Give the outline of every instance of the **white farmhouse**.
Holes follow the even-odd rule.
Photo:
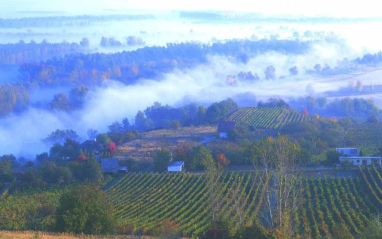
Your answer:
[[[339,159],[341,163],[348,162],[350,162],[351,165],[356,166],[363,166],[367,165],[378,164],[380,165],[382,160],[382,157],[345,157],[340,156]]]
[[[382,162],[382,157],[367,157],[359,156],[359,150],[356,148],[336,148],[336,151],[340,154],[339,159],[340,163],[348,162],[352,165],[355,166],[368,165],[377,164],[381,164]]]
[[[170,172],[179,172],[183,171],[184,165],[184,161],[173,161],[175,162],[171,162],[168,166],[167,171]]]

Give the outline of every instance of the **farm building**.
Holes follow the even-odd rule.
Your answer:
[[[368,165],[377,164],[381,164],[382,160],[382,157],[340,157],[339,159],[341,163],[348,162],[355,166]]]
[[[218,127],[218,131],[220,139],[221,138],[228,138],[228,132],[232,130],[236,127],[236,122],[232,121],[220,121]]]
[[[367,165],[377,164],[381,164],[382,160],[382,157],[367,157],[359,156],[359,150],[356,148],[336,148],[336,151],[340,154],[339,159],[340,163],[348,162],[352,165],[354,166]]]
[[[102,159],[101,160],[101,168],[103,173],[115,173],[122,172],[126,173],[127,171],[127,167],[120,167],[118,161],[118,159],[114,158],[104,158]]]
[[[170,172],[179,172],[183,171],[184,165],[184,161],[173,161],[175,162],[171,162],[168,166],[167,171]]]

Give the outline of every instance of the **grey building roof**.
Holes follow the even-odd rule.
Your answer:
[[[359,156],[359,152],[357,148],[336,148],[336,151],[342,155],[347,156]]]
[[[171,163],[167,166],[171,166],[169,167],[174,166],[182,166],[184,163],[184,161],[175,161]]]

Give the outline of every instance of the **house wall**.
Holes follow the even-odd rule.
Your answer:
[[[182,166],[168,166],[168,172],[181,172],[182,170]]]
[[[366,157],[364,158],[350,158],[352,159],[346,158],[340,159],[341,163],[342,163],[346,161],[352,162],[350,163],[355,166],[359,166],[366,165],[363,163],[365,160],[366,164],[367,165],[372,165],[374,161],[377,164],[381,164],[381,159],[366,158]]]

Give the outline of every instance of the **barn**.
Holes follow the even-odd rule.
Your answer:
[[[168,166],[167,171],[170,172],[179,172],[183,171],[184,165],[184,161],[173,161],[175,162],[171,162]]]

